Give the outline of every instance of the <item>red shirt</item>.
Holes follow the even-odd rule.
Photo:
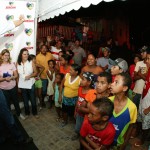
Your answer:
[[[131,66],[130,64],[129,71],[132,81],[131,89],[132,91],[135,85],[134,80],[134,74],[135,64],[132,64]]]
[[[150,68],[149,68],[146,78],[145,82],[145,86],[143,92],[143,97],[142,95],[143,99],[146,95],[150,87]]]
[[[82,104],[85,100],[85,96],[87,95],[82,93],[82,88],[84,87],[79,87],[78,92],[78,97],[77,106],[81,106]],[[76,111],[80,116],[84,116],[83,112],[82,114],[77,108]]]
[[[85,118],[80,131],[80,135],[83,137],[86,137],[88,135],[89,138],[95,143],[99,146],[104,145],[111,145],[113,143],[115,135],[115,129],[112,123],[110,122],[108,122],[108,124],[105,129],[101,130],[98,130],[100,131],[94,129],[88,120],[86,116]]]

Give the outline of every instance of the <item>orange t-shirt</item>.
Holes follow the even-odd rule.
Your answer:
[[[67,69],[64,69],[64,66],[60,65],[60,73],[64,74],[64,75],[68,73],[69,73],[70,70],[70,66],[67,67]]]
[[[85,99],[87,102],[91,102],[92,103],[96,98],[96,93],[97,93],[95,89],[92,89],[88,91],[85,97]]]

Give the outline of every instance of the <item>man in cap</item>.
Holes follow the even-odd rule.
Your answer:
[[[98,58],[97,61],[97,66],[99,66],[103,68],[103,70],[108,72],[109,70],[109,69],[113,66],[109,64],[109,60],[110,58],[109,57],[111,52],[109,47],[104,47],[103,49],[102,47],[103,57]]]

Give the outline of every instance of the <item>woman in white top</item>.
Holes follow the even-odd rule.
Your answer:
[[[34,78],[37,74],[37,72],[35,64],[31,61],[30,61],[29,57],[29,53],[27,49],[26,48],[22,48],[24,49],[21,49],[18,57],[17,64],[17,68],[19,76],[18,86],[21,90],[24,102],[25,112],[25,113],[28,117],[30,114],[29,104],[29,100],[30,98],[32,109],[32,113],[37,119],[37,108],[35,96],[35,88],[34,84],[35,82],[35,78]]]

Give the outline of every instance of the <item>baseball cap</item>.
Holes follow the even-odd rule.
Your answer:
[[[121,58],[117,58],[116,60],[109,59],[109,64],[110,64],[114,66],[118,66],[124,71],[122,72],[126,72],[128,69],[128,64],[125,60]]]
[[[140,50],[140,52],[147,52],[149,48],[147,46],[143,46]]]
[[[85,72],[81,75],[84,77],[88,80],[91,81],[91,85],[93,88],[94,84],[95,80],[94,81],[95,78],[93,73],[91,72]]]
[[[110,52],[110,48],[108,47],[103,47],[102,50],[103,53],[105,49],[109,52]]]

